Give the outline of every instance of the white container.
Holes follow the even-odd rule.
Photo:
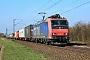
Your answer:
[[[24,28],[20,30],[19,31],[19,37],[24,38],[25,36],[25,29]]]
[[[11,38],[14,36],[11,34],[8,36]]]

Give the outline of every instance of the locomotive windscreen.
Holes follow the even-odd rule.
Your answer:
[[[67,20],[52,20],[51,22],[53,30],[55,28],[63,27],[64,28],[68,28],[68,24]]]

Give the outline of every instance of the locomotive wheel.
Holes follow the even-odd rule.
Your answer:
[[[70,43],[69,39],[68,41],[67,39],[67,43]]]
[[[52,45],[54,45],[54,42],[52,41],[49,43]]]
[[[49,43],[46,39],[45,44],[48,45],[49,45]]]
[[[35,39],[35,43],[38,43],[38,39]]]
[[[43,41],[44,45],[46,43],[46,39],[44,39]]]

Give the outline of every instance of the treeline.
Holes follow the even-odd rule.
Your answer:
[[[85,43],[89,43],[90,45],[90,23],[88,23],[81,21],[76,22],[78,23],[74,23],[76,24],[72,27],[70,27],[70,41],[80,42]]]

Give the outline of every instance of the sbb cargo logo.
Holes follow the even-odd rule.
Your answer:
[[[36,35],[36,28],[33,29],[33,34]]]

